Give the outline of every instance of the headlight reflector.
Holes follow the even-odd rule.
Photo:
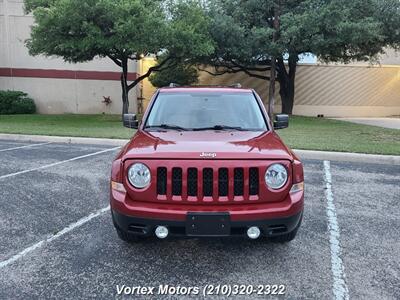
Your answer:
[[[268,187],[272,188],[273,189],[279,189],[283,187],[286,184],[288,176],[286,168],[281,164],[275,163],[270,166],[267,170],[265,174],[265,181]]]
[[[135,163],[129,168],[128,173],[128,178],[130,183],[136,188],[144,188],[148,186],[150,184],[151,176],[149,168],[145,165],[141,163]]]

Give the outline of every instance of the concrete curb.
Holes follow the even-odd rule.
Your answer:
[[[293,151],[302,159],[314,159],[321,160],[338,161],[357,162],[364,163],[381,164],[396,165],[400,165],[400,156],[388,155],[363,154],[361,153],[337,152],[324,151],[306,150],[302,150],[294,149]]]
[[[400,156],[388,155],[363,154],[359,153],[337,152],[293,149],[293,151],[302,159],[310,159],[325,160],[340,161],[355,162],[368,163],[381,164],[400,165]],[[33,142],[48,142],[63,143],[86,144],[121,146],[125,145],[130,140],[126,139],[113,139],[95,138],[73,137],[52,136],[36,135],[3,134],[0,133],[0,139],[7,140]]]
[[[25,142],[47,142],[62,143],[85,144],[103,145],[118,146],[123,146],[130,140],[126,139],[109,139],[97,138],[75,137],[52,136],[38,135],[30,135],[8,134],[0,134],[0,140],[24,141]]]

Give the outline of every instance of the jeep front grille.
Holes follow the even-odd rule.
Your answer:
[[[243,188],[244,183],[243,172],[243,168],[235,168],[234,171],[234,194],[235,196],[239,196],[243,195]]]
[[[258,195],[259,191],[259,172],[258,168],[252,167],[249,170],[249,194],[252,195]]]
[[[207,168],[203,169],[203,196],[207,197],[211,197],[213,194],[213,170],[210,168]]]
[[[229,182],[228,173],[228,169],[226,168],[221,168],[217,171],[219,172],[218,182],[218,186],[219,196],[228,196]]]
[[[163,167],[159,167],[157,170],[157,194],[161,195],[165,195],[167,191],[167,168]]]
[[[179,167],[173,167],[169,170],[165,167],[157,167],[157,194],[164,199],[172,197],[176,200],[184,200],[181,198],[189,198],[193,201],[201,200],[206,201],[211,201],[216,198],[220,201],[227,201],[232,200],[236,201],[252,199],[258,199],[259,189],[259,170],[257,167],[243,168],[239,167],[235,168],[211,168],[207,167],[200,169],[191,167],[184,170]],[[170,180],[167,179],[170,175]]]
[[[181,195],[182,193],[182,169],[180,168],[173,168],[172,171],[172,195]]]
[[[195,168],[190,168],[188,169],[187,182],[187,190],[188,196],[197,196],[198,187],[197,186],[197,179],[198,181],[197,169]]]

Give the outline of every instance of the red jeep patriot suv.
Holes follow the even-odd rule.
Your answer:
[[[274,130],[288,127],[288,115],[277,115],[274,122],[270,121],[260,98],[254,90],[229,87],[169,87],[156,91],[140,125],[134,114],[124,114],[124,126],[139,129],[130,141],[120,152],[112,164],[110,197],[113,222],[120,238],[126,241],[133,241],[142,236],[156,235],[159,239],[177,235],[197,237],[241,235],[254,239],[264,236],[273,241],[284,242],[294,238],[301,223],[304,199],[303,167],[296,155],[285,145]]]

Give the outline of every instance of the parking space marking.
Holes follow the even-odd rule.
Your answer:
[[[349,293],[348,288],[346,284],[346,280],[343,263],[341,256],[340,235],[340,231],[338,223],[336,209],[335,207],[332,189],[332,178],[330,170],[330,161],[324,161],[325,183],[325,194],[327,202],[326,212],[328,220],[329,238],[330,243],[331,261],[331,267],[333,275],[333,292],[336,300],[343,299],[349,299]]]
[[[120,148],[119,146],[113,148],[107,149],[92,153],[80,156],[65,160],[46,165],[31,169],[21,171],[0,176],[0,180],[3,179],[22,174],[28,173],[30,172],[39,170],[44,169],[55,166],[65,163],[85,158],[104,153],[116,150]]]
[[[79,227],[93,219],[97,217],[110,210],[110,206],[106,206],[108,207],[103,208],[92,213],[87,216],[82,218],[75,222],[70,224],[66,227],[60,231],[53,235],[49,235],[47,238],[40,241],[28,247],[6,260],[0,262],[0,269],[14,262],[31,252],[54,240],[73,230],[74,229]]]
[[[15,147],[4,149],[0,149],[0,152],[15,150],[24,148],[28,148],[38,146],[50,144],[53,142],[46,142],[44,143],[33,144],[21,146]]]

